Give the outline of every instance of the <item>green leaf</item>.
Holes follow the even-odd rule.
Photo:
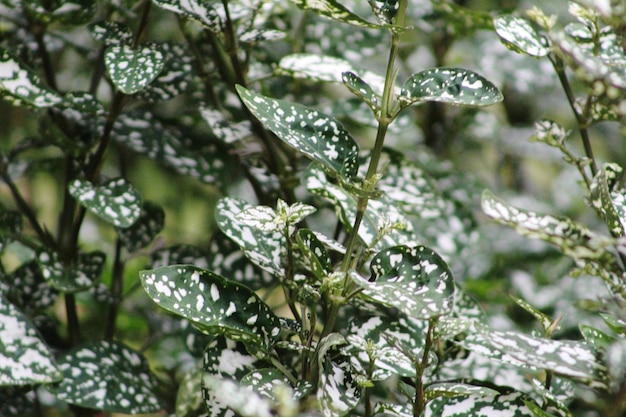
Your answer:
[[[205,373],[202,378],[203,388],[209,391],[213,400],[226,410],[237,413],[238,416],[245,417],[272,417],[270,401],[255,392],[248,386],[243,386],[231,379],[223,378],[217,375]],[[210,415],[216,415],[214,411]],[[223,414],[216,414],[221,416]]]
[[[447,265],[440,256],[430,249],[423,246],[410,247],[406,246],[396,246],[381,251],[372,259],[370,268],[372,273],[370,282],[353,273],[354,282],[363,288],[363,295],[370,299],[389,307],[394,307],[414,318],[427,319],[443,315],[449,314],[453,307],[455,286],[452,275]]]
[[[69,193],[90,211],[94,214],[117,227],[125,228],[130,226],[141,216],[142,201],[140,196],[133,186],[123,178],[120,178],[111,180],[100,186],[95,186],[89,181],[76,179],[69,184]]]
[[[8,417],[21,416],[30,416],[36,414],[36,409],[35,400],[32,389],[28,386],[24,387],[20,386],[7,386],[5,387],[0,387],[0,415]]]
[[[105,65],[111,80],[120,91],[126,94],[133,94],[143,89],[157,77],[163,68],[164,64],[164,54],[154,45],[143,45],[140,49],[136,50],[127,45],[121,44],[117,45],[110,45],[105,52]]]
[[[524,394],[517,392],[504,395],[469,395],[454,397],[439,397],[427,403],[424,415],[429,416],[452,417],[489,416],[496,415],[500,417],[534,417],[533,413],[529,410],[525,403],[528,399]]]
[[[33,317],[42,312],[53,305],[57,297],[56,291],[44,280],[43,275],[37,260],[32,260],[23,264],[12,272],[7,274],[0,274],[0,281],[8,286],[3,295],[12,303],[28,316]]]
[[[31,0],[23,3],[28,12],[29,16],[44,23],[58,22],[71,25],[79,25],[89,21],[92,17],[96,10],[96,0],[72,0],[68,1],[58,0],[47,1],[43,0]]]
[[[156,379],[152,374],[148,363],[143,356],[118,342],[99,341],[78,347],[59,358],[59,365],[65,378],[60,383],[47,386],[47,389],[61,400],[78,406],[117,413],[131,414],[152,413],[162,409],[161,401],[158,396],[158,384]]]
[[[579,329],[586,342],[587,342],[597,350],[599,351],[604,349],[605,350],[614,342],[615,338],[594,327],[583,324],[579,324]]]
[[[606,313],[600,313],[600,316],[613,332],[622,336],[626,336],[626,323],[623,319],[619,318],[612,314]]]
[[[544,39],[538,35],[527,20],[517,17],[508,15],[494,18],[494,25],[496,33],[500,38],[504,45],[517,52],[529,55],[535,57],[545,57],[550,51]]]
[[[52,353],[42,340],[33,323],[14,305],[7,300],[4,296],[0,295],[0,386],[13,385],[30,385],[53,382],[60,380],[62,376]]]
[[[464,7],[456,3],[445,0],[431,0],[432,6],[436,14],[442,21],[442,26],[440,29],[457,38],[469,35],[478,30],[493,30],[493,19],[490,11],[476,10],[472,8]]]
[[[79,253],[77,258],[74,263],[67,265],[62,261],[58,253],[54,252],[41,252],[37,258],[43,276],[48,283],[54,288],[62,292],[70,293],[83,291],[93,287],[100,279],[107,255],[100,251],[94,251],[87,253]]]
[[[337,347],[346,343],[344,337],[336,333],[332,333],[319,341],[318,354],[318,360],[320,372],[318,386],[317,397],[323,416],[343,416],[350,412],[359,402],[361,394],[361,390],[355,380],[350,362],[349,356],[343,355],[335,355],[331,358],[329,352]]]
[[[280,327],[278,319],[267,305],[249,288],[209,271],[189,265],[176,265],[140,272],[140,278],[146,292],[158,305],[165,309],[190,320],[202,331],[208,334],[224,335],[236,341],[242,341],[253,350],[266,350],[274,339],[279,335]]]
[[[141,209],[141,213],[137,220],[130,226],[126,228],[118,228],[117,231],[121,244],[130,252],[134,252],[149,245],[164,226],[165,214],[163,209],[159,206],[148,201],[145,201]]]
[[[220,16],[213,4],[215,2],[208,0],[152,0],[157,6],[165,10],[196,20],[207,28],[215,32],[220,32],[222,24]]]
[[[397,13],[399,9],[399,0],[368,0],[373,11],[376,16],[381,23],[385,25],[393,25],[395,21]]]
[[[289,230],[305,217],[315,212],[315,207],[303,203],[297,202],[290,206],[282,200],[278,198],[276,211],[268,206],[252,206],[244,209],[236,215],[236,219],[246,226],[258,229],[266,233],[278,232],[285,233],[286,229],[288,234],[293,233]]]
[[[529,400],[523,400],[523,401],[527,408],[531,411],[531,415],[535,417],[556,417],[556,416],[547,412],[533,402]]]
[[[0,96],[8,100],[16,105],[24,104],[36,108],[46,108],[59,105],[63,102],[63,98],[47,86],[40,78],[6,50],[0,48]]]
[[[544,332],[551,328],[554,322],[551,317],[548,316],[542,312],[537,309],[525,300],[510,295],[510,296],[516,304],[525,310],[535,318],[540,324],[543,328]]]
[[[497,87],[480,75],[465,69],[441,67],[426,70],[412,75],[403,85],[398,99],[405,107],[415,103],[430,101],[440,102],[468,106],[485,106],[494,104],[504,99]]]
[[[491,192],[486,190],[483,194],[481,204],[485,214],[500,223],[512,227],[519,233],[527,237],[540,239],[559,247],[563,253],[575,259],[602,259],[608,256],[607,248],[614,244],[612,239],[595,234],[582,225],[578,224],[567,218],[539,214],[533,211],[518,209],[495,197]]]
[[[276,276],[280,277],[284,275],[284,270],[282,266],[282,262],[286,245],[284,235],[279,232],[268,234],[257,228],[247,225],[238,218],[241,212],[251,209],[253,206],[242,201],[232,198],[227,197],[220,199],[215,209],[215,218],[220,229],[226,235],[236,243],[244,253],[254,264]]]
[[[107,45],[132,45],[133,34],[130,28],[126,25],[120,22],[107,20],[94,23],[88,25],[88,29],[91,35],[94,39]]]
[[[138,97],[150,102],[169,100],[181,94],[193,91],[195,88],[199,79],[193,71],[194,59],[187,47],[181,44],[166,42],[158,44],[160,50],[164,56],[163,68],[155,79],[143,89],[137,93]]]
[[[216,137],[226,144],[236,143],[252,134],[251,126],[249,121],[245,121],[236,123],[230,122],[225,116],[223,111],[203,106],[200,109],[200,114],[207,123]]]
[[[620,166],[616,164],[605,164],[597,173],[593,179],[589,187],[590,195],[589,201],[599,214],[605,221],[612,235],[617,237],[622,236],[626,233],[626,217],[622,214],[626,214],[624,203],[624,192],[612,194],[608,183],[613,183],[620,177],[622,170]],[[618,212],[618,207],[614,202],[614,195],[619,205],[620,212]]]
[[[446,397],[450,398],[469,395],[485,397],[486,396],[495,396],[499,395],[499,392],[493,389],[484,386],[472,385],[461,383],[456,383],[447,382],[443,383],[434,383],[425,388],[425,399],[427,402],[439,397]]]
[[[342,124],[332,117],[301,105],[270,98],[253,92],[238,85],[237,90],[244,103],[252,113],[258,119],[270,130],[286,143],[321,164],[335,174],[349,181],[353,180],[356,176],[358,168],[358,145],[345,129]]]
[[[242,387],[250,387],[255,392],[265,398],[275,403],[278,399],[276,395],[277,390],[288,388],[287,389],[291,390],[289,379],[286,376],[276,369],[272,368],[264,368],[255,370],[246,375],[241,379],[240,383]]]
[[[203,400],[201,386],[203,370],[202,362],[198,361],[184,376],[180,382],[176,397],[176,409],[175,407],[176,416],[181,417],[199,417],[207,412],[206,411]]]
[[[243,43],[250,44],[255,44],[268,41],[275,41],[283,39],[287,36],[286,32],[280,30],[268,29],[257,29],[253,28],[242,33],[239,37],[239,41]]]
[[[308,229],[299,229],[296,235],[298,245],[304,257],[308,262],[310,271],[320,280],[329,275],[332,271],[332,264],[328,253],[325,247],[315,234],[315,233]]]
[[[309,10],[331,19],[357,26],[369,28],[379,28],[380,25],[372,23],[353,13],[337,1],[333,0],[289,0],[303,10]]]
[[[341,73],[343,82],[350,91],[365,102],[371,108],[375,115],[379,115],[380,109],[379,104],[380,96],[375,93],[369,85],[354,73],[350,71]]]

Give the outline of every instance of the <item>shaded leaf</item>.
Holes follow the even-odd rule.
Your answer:
[[[253,291],[242,285],[211,272],[189,265],[176,265],[140,272],[141,281],[147,294],[158,304],[165,309],[190,320],[202,331],[208,334],[224,335],[234,340],[243,342],[252,349],[262,351],[267,349],[273,339],[277,337],[280,331],[278,319],[270,309]]]
[[[208,0],[152,0],[157,6],[163,9],[195,20],[199,22],[204,26],[212,31],[219,32],[222,26],[220,15],[214,6],[212,1]]]
[[[164,55],[155,45],[143,45],[140,49],[136,50],[130,46],[122,44],[111,45],[106,49],[104,62],[111,80],[120,91],[126,94],[133,94],[143,89],[157,77],[163,68],[164,64]]]
[[[404,106],[427,101],[441,102],[469,106],[485,106],[494,104],[503,100],[503,96],[495,85],[478,74],[465,69],[441,67],[427,70],[414,74],[405,82],[402,88],[399,100]]]
[[[524,19],[508,15],[509,16],[501,16],[494,18],[494,26],[497,34],[505,45],[511,49],[519,53],[523,53],[535,57],[542,57],[547,55],[550,51],[546,44],[545,40],[537,34],[528,21]]]
[[[39,334],[32,322],[14,305],[7,300],[4,296],[0,295],[0,386],[13,385],[32,385],[53,382],[62,379],[61,372],[55,361],[53,354],[41,339]]]
[[[156,412],[162,409],[161,401],[158,396],[157,381],[151,372],[147,360],[140,354],[118,342],[98,341],[77,348],[59,358],[59,365],[65,377],[60,383],[48,386],[47,389],[63,401],[84,407],[113,412],[128,414],[135,414]]]
[[[289,0],[303,10],[309,10],[331,19],[357,26],[371,28],[376,28],[380,27],[379,25],[368,21],[353,13],[337,1],[333,0]]]
[[[289,380],[286,376],[276,369],[272,368],[264,368],[255,370],[246,375],[241,379],[240,383],[242,387],[250,387],[255,392],[265,398],[274,402],[277,401],[276,392],[277,389],[284,388],[291,390]]]
[[[207,413],[203,401],[201,385],[203,372],[202,362],[199,361],[197,364],[186,373],[180,382],[176,397],[176,416],[183,417],[199,417]]]
[[[134,252],[149,245],[164,226],[165,214],[163,209],[159,206],[146,200],[142,205],[140,217],[130,226],[126,228],[117,228],[119,238],[123,246],[130,252]]]
[[[100,279],[107,255],[100,251],[94,251],[87,253],[79,253],[77,258],[73,264],[67,265],[62,261],[58,253],[54,252],[41,252],[37,258],[41,272],[46,281],[54,288],[62,292],[66,292],[70,293],[83,291],[94,286]]]
[[[7,285],[7,289],[3,295],[13,304],[30,317],[42,312],[49,307],[53,305],[57,297],[57,292],[44,280],[43,275],[37,260],[33,260],[21,265],[11,273],[0,275],[0,281]]]
[[[308,229],[299,229],[296,235],[298,245],[304,257],[307,261],[311,272],[320,280],[332,272],[332,264],[328,253],[325,247],[315,234],[315,233]]]
[[[249,121],[245,121],[236,123],[228,121],[224,115],[223,111],[206,107],[200,107],[200,114],[207,123],[216,137],[227,144],[235,143],[251,135],[251,126]]]
[[[194,60],[188,49],[184,45],[174,43],[167,42],[158,44],[159,51],[163,54],[164,58],[163,67],[157,77],[143,89],[137,92],[137,96],[147,101],[151,102],[160,100],[162,101],[169,100],[181,94],[189,92],[193,90],[198,80],[193,71],[193,66]]]
[[[94,23],[88,25],[88,29],[92,37],[98,41],[108,45],[131,45],[132,43],[133,35],[131,29],[126,25],[120,22],[107,20]]]
[[[349,181],[355,178],[358,168],[358,145],[345,129],[342,124],[330,116],[304,106],[263,96],[246,89],[241,86],[237,86],[237,90],[244,103],[252,113],[270,130],[282,140],[294,148],[321,164],[335,174]]]
[[[133,186],[123,178],[120,178],[111,180],[100,186],[95,186],[89,181],[76,179],[69,184],[69,193],[90,211],[101,218],[117,227],[125,228],[130,226],[141,216],[142,201],[140,196]]]
[[[77,25],[85,23],[91,19],[96,10],[96,0],[72,0],[68,1],[56,0],[51,1],[37,0],[32,0],[23,3],[28,10],[30,17],[45,23],[58,22],[66,24]]]

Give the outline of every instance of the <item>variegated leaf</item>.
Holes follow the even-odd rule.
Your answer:
[[[350,71],[341,73],[343,82],[350,91],[369,105],[375,115],[378,115],[380,110],[379,104],[380,96],[374,92],[368,83],[367,83],[354,73]]]
[[[237,416],[246,417],[272,417],[272,413],[271,404],[269,400],[258,394],[249,386],[242,385],[235,380],[208,373],[204,373],[202,377],[202,383],[203,387],[209,394],[211,403],[210,407],[211,411],[211,416],[229,416],[234,412]],[[217,408],[212,404],[218,404]]]
[[[523,53],[535,57],[545,57],[550,51],[545,40],[537,34],[528,21],[522,18],[511,16],[500,16],[494,19],[494,26],[497,34],[505,45],[516,52]]]
[[[88,30],[94,39],[107,45],[118,45],[120,44],[131,45],[133,37],[131,29],[126,25],[120,22],[119,22],[109,20],[98,22],[88,25]]]
[[[530,399],[523,394],[515,391],[514,393],[502,395],[470,395],[454,397],[438,397],[428,403],[422,417],[460,417],[483,416],[492,416],[497,415],[501,417],[534,417],[534,414],[529,410],[524,401]]]
[[[215,32],[221,32],[222,21],[219,13],[216,9],[213,2],[209,0],[152,0],[159,7],[163,9],[195,20],[199,22],[207,28]]]
[[[369,28],[377,28],[381,26],[370,22],[355,14],[349,10],[339,2],[335,0],[289,0],[303,10],[309,10],[331,19],[357,26]]]
[[[325,246],[311,230],[307,229],[302,229],[297,232],[296,237],[299,247],[305,259],[308,261],[310,270],[318,279],[322,279],[332,272],[332,266],[330,258]]]
[[[551,318],[533,306],[528,302],[522,299],[515,297],[511,296],[514,302],[534,317],[541,325],[544,332],[551,328],[554,322]]]
[[[145,201],[142,206],[141,213],[139,217],[130,227],[117,229],[119,238],[123,246],[130,252],[134,252],[149,245],[164,226],[165,216],[164,210],[159,206],[150,202]]]
[[[434,383],[425,388],[425,399],[427,402],[439,397],[446,397],[450,398],[470,395],[475,396],[494,396],[499,395],[499,392],[493,389],[487,387],[462,383],[445,382],[443,383]]]
[[[59,255],[55,252],[41,252],[37,258],[41,272],[44,278],[53,288],[66,293],[79,292],[91,288],[100,280],[106,257],[104,253],[100,251],[95,251],[87,253],[79,253],[77,258],[73,264],[67,265],[62,261]]]
[[[200,108],[200,113],[218,139],[227,144],[235,143],[251,135],[251,126],[249,121],[245,121],[236,123],[228,121],[224,115],[223,111],[217,110],[204,106]]]
[[[618,237],[623,236],[626,232],[626,217],[623,216],[626,212],[624,191],[612,193],[609,186],[609,182],[612,184],[618,179],[623,169],[617,164],[605,164],[598,172],[592,181],[589,188],[590,196],[589,200],[591,204],[605,221],[613,236]]]
[[[119,90],[125,94],[133,94],[143,89],[155,79],[160,73],[164,65],[164,56],[157,46],[151,45],[144,45],[138,50],[133,49],[130,45],[119,44],[117,45],[110,45],[105,52],[105,65],[112,82]]]

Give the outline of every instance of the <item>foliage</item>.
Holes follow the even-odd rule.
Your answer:
[[[492,0],[480,11],[449,0],[295,1],[232,0],[0,1],[0,90],[3,125],[0,158],[0,416],[139,414],[191,416],[525,416],[624,415],[626,411],[626,197],[621,139],[626,131],[624,9],[615,2],[576,1],[550,15],[537,8],[518,11]]]

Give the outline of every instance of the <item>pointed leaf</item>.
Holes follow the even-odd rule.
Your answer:
[[[620,166],[616,164],[605,164],[599,171],[593,179],[589,188],[590,194],[590,202],[607,224],[613,236],[619,237],[624,235],[626,230],[626,217],[621,217],[613,200],[613,193],[611,193],[609,186],[609,182],[614,183],[619,177],[622,170]],[[624,201],[623,195],[618,200]],[[620,207],[623,212],[623,205]],[[616,193],[616,197],[621,195]]]
[[[202,331],[208,334],[216,334],[225,335],[231,339],[244,342],[253,350],[264,350],[268,348],[271,339],[275,339],[279,335],[280,327],[278,319],[265,303],[249,288],[208,271],[189,265],[175,265],[141,272],[140,277],[146,293],[163,308],[190,320]]]
[[[0,295],[0,386],[13,385],[32,385],[53,382],[60,380],[62,376],[52,353],[42,340],[31,320],[21,313],[18,308],[7,300],[4,296]]]
[[[430,249],[423,246],[410,247],[406,246],[397,246],[383,250],[376,255],[371,263],[372,276],[369,282],[354,273],[353,278],[357,284],[363,288],[363,294],[368,298],[387,306],[396,308],[414,318],[427,319],[443,315],[449,314],[453,307],[455,285],[452,275],[447,265],[440,256]]]
[[[123,178],[119,178],[110,181],[100,186],[94,186],[91,182],[77,179],[69,184],[69,192],[74,197],[84,206],[90,211],[99,217],[113,224],[114,226],[123,228],[131,226],[141,215],[142,201],[140,196],[133,186]]]
[[[152,0],[158,7],[195,20],[199,22],[207,28],[213,31],[217,32],[221,31],[221,18],[212,1],[208,0]]]
[[[358,146],[340,122],[329,116],[301,105],[270,98],[256,93],[237,85],[237,90],[244,103],[253,114],[270,130],[282,140],[297,150],[323,165],[332,172],[349,181],[356,176],[358,168]]]
[[[504,395],[471,395],[455,397],[439,397],[427,403],[423,416],[426,417],[459,417],[482,416],[517,417],[534,417],[534,414],[529,410],[524,401],[529,399],[524,394],[517,392]]]
[[[337,1],[333,0],[289,0],[303,10],[309,10],[321,15],[337,21],[357,26],[369,28],[377,28],[381,26],[379,25],[368,21],[353,13]]]
[[[87,253],[79,253],[77,258],[73,264],[69,265],[64,264],[59,255],[55,252],[41,252],[38,256],[37,260],[43,276],[48,283],[54,288],[60,291],[70,293],[83,291],[94,286],[100,279],[107,255],[100,251],[94,251]]]
[[[286,38],[287,34],[286,32],[280,30],[268,29],[250,29],[242,33],[239,38],[239,42],[250,44],[254,44],[263,42],[268,41],[275,41],[280,40]]]
[[[296,235],[298,245],[308,263],[311,272],[320,280],[332,272],[332,266],[330,258],[325,246],[322,243],[312,231],[308,229],[300,229]]]
[[[380,98],[365,81],[352,72],[342,72],[342,78],[343,82],[350,91],[369,105],[376,116],[380,112],[379,101]]]
[[[543,313],[531,305],[531,304],[524,300],[511,295],[511,297],[515,303],[525,310],[535,318],[540,324],[545,332],[552,326],[553,322],[552,318]]]
[[[150,45],[145,45],[135,51],[131,46],[120,44],[109,46],[105,52],[105,65],[111,80],[120,91],[126,94],[133,94],[143,89],[157,77],[163,68],[164,62],[164,55],[156,46]]]
[[[538,35],[527,20],[509,15],[507,16],[501,16],[494,18],[494,26],[497,34],[505,45],[511,49],[519,53],[523,53],[535,57],[542,57],[547,55],[550,51],[546,45],[546,41]]]
[[[471,71],[463,69],[442,67],[426,70],[412,75],[403,85],[399,99],[404,106],[427,101],[441,102],[469,106],[485,106],[494,104],[504,99],[497,87],[480,75]]]
[[[119,238],[123,246],[130,252],[134,252],[149,245],[163,228],[165,216],[164,210],[159,206],[150,202],[145,201],[141,209],[141,213],[139,217],[130,227],[117,229]]]
[[[79,406],[118,413],[131,414],[151,413],[163,409],[158,394],[158,384],[156,378],[152,375],[147,360],[140,354],[118,342],[99,341],[79,347],[59,358],[59,364],[65,377],[60,383],[48,386],[47,389],[63,401]]]
[[[215,210],[215,217],[219,228],[241,248],[246,256],[255,264],[261,268],[279,277],[284,275],[284,270],[282,266],[283,253],[286,247],[284,235],[279,232],[275,232],[269,235],[261,230],[247,225],[237,218],[241,212],[254,207],[242,201],[227,197],[221,199],[218,203]]]

